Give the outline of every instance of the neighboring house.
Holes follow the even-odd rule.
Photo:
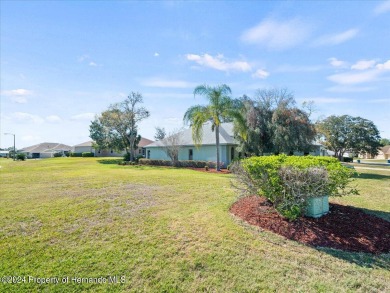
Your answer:
[[[47,142],[35,145],[23,148],[24,149],[19,150],[20,153],[25,153],[28,159],[29,158],[48,158],[53,157],[55,153],[60,153],[63,155],[65,155],[72,150],[72,147],[64,144],[56,143],[50,143]]]
[[[179,153],[178,160],[188,160],[211,161],[216,162],[216,142],[215,133],[211,129],[211,123],[210,122],[203,124],[203,135],[202,144],[197,148],[194,143],[192,137],[192,128],[184,130],[179,134],[181,147]],[[222,123],[220,127],[220,161],[223,162],[223,168],[230,164],[232,160],[241,156],[242,155],[235,150],[239,143],[234,138],[233,123]],[[165,140],[161,140],[146,146],[146,158],[164,160],[170,160],[170,159],[164,150],[164,144]],[[328,152],[322,144],[318,143],[313,143],[313,151],[307,154],[318,156],[329,156]],[[301,152],[294,152],[294,155],[305,155]]]
[[[95,156],[100,157],[122,157],[127,152],[124,150],[119,152],[115,150],[111,149],[95,150],[93,147],[93,141],[88,141],[74,146],[73,148],[73,152],[76,153],[91,152],[95,153]],[[144,147],[149,144],[153,143],[153,141],[142,137],[138,145],[138,149],[135,152],[135,156],[136,156],[140,155],[145,156],[145,149]]]
[[[72,152],[77,153],[91,152],[94,153],[95,151],[93,147],[93,141],[89,141],[73,146],[72,151]]]
[[[380,148],[379,149],[378,155],[374,157],[368,154],[359,155],[359,158],[366,159],[386,159],[386,160],[390,159],[390,145],[385,146]]]
[[[9,151],[0,151],[0,157],[8,157],[9,155]]]

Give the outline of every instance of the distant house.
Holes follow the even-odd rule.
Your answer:
[[[377,156],[374,156],[374,157],[368,154],[365,154],[359,155],[359,158],[368,159],[383,159],[387,160],[390,159],[390,145],[389,145],[379,148],[379,151]]]
[[[119,151],[119,152],[113,149],[109,149],[95,150],[93,146],[93,141],[89,141],[73,146],[73,152],[76,153],[91,152],[95,153],[95,156],[100,157],[122,157],[126,152],[125,150]],[[153,143],[153,141],[142,137],[138,145],[138,149],[137,149],[135,154],[136,156],[140,155],[145,156],[145,149],[144,147],[149,144]]]
[[[203,124],[203,133],[202,144],[197,148],[192,138],[192,129],[186,129],[179,134],[181,147],[179,153],[179,160],[217,161],[216,156],[216,140],[215,133],[211,129],[211,123],[210,122]],[[223,162],[223,166],[225,167],[230,164],[232,160],[241,156],[242,155],[235,150],[239,143],[234,138],[233,123],[222,123],[220,127],[219,142],[220,140],[220,161]],[[164,160],[170,160],[170,159],[164,150],[164,140],[152,143],[146,146],[146,158]],[[313,143],[313,151],[309,153],[298,152],[294,152],[294,155],[306,155],[308,154],[318,156],[329,156],[328,152],[322,144],[318,143]]]
[[[0,150],[0,157],[8,157],[9,155],[9,151],[6,151]]]
[[[64,144],[57,143],[53,143],[45,142],[46,143],[42,143],[24,148],[18,151],[26,154],[27,158],[49,158],[55,156],[53,155],[59,153],[65,156],[68,153],[72,150],[72,147]]]
[[[86,141],[88,142],[81,143],[72,147],[72,152],[77,153],[90,152],[94,153],[95,151],[93,147],[93,141]]]

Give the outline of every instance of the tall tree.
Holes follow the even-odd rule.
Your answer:
[[[246,96],[240,98],[241,104],[241,111],[244,118],[244,126],[246,137],[237,132],[237,126],[235,129],[236,138],[240,141],[239,151],[243,152],[248,155],[262,155],[265,153],[274,153],[300,151],[308,152],[315,137],[315,127],[310,121],[308,113],[301,109],[297,108],[293,94],[284,88],[272,88],[257,91],[254,100]]]
[[[191,107],[185,112],[183,120],[187,123],[189,122],[192,127],[192,136],[193,140],[197,146],[201,145],[203,133],[202,132],[204,123],[211,120],[211,125],[212,131],[215,131],[217,164],[217,170],[220,171],[220,156],[219,129],[222,122],[229,120],[235,116],[235,112],[232,99],[230,98],[231,92],[230,87],[224,84],[213,87],[206,85],[199,85],[194,90],[194,96],[198,95],[203,96],[208,100],[208,105],[205,106],[201,105],[196,105]]]
[[[316,126],[321,139],[327,148],[335,152],[334,156],[342,160],[344,153],[348,151],[358,154],[369,154],[373,156],[377,155],[380,144],[380,137],[378,129],[372,121],[359,117],[354,117],[347,115],[338,116],[332,115],[318,122]]]
[[[151,115],[147,109],[138,105],[144,102],[141,93],[131,92],[127,99],[119,103],[113,104],[92,122],[90,128],[90,136],[100,148],[104,148],[108,146],[117,149],[125,149],[130,156],[130,160],[134,162],[134,152],[141,137],[137,133],[139,122]]]

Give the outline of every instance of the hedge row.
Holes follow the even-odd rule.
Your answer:
[[[93,157],[96,155],[92,152],[88,152],[78,153],[71,152],[70,155],[70,157]]]
[[[183,160],[181,161],[177,161],[175,165],[175,167],[182,167],[199,168],[203,168],[207,166],[211,168],[215,168],[216,167],[216,163],[215,162],[207,161],[201,161],[187,160]],[[144,165],[165,166],[172,166],[172,161],[168,160],[163,160],[143,159],[139,159],[139,164]]]

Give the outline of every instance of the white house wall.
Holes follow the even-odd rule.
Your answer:
[[[197,149],[195,146],[186,146],[181,148],[179,152],[179,160],[189,160],[189,150],[192,149],[193,153],[193,160],[198,161],[211,161],[216,162],[216,147],[212,145],[204,145]],[[150,153],[150,159],[161,160],[171,160],[164,151],[162,147],[149,147],[151,148],[146,147],[146,154]],[[220,159],[222,163],[223,161],[225,168],[230,162],[230,156],[231,156],[230,152],[231,146],[222,145],[220,148]]]
[[[92,146],[75,146],[74,149],[74,153],[92,152],[94,152],[94,148],[93,150]]]

